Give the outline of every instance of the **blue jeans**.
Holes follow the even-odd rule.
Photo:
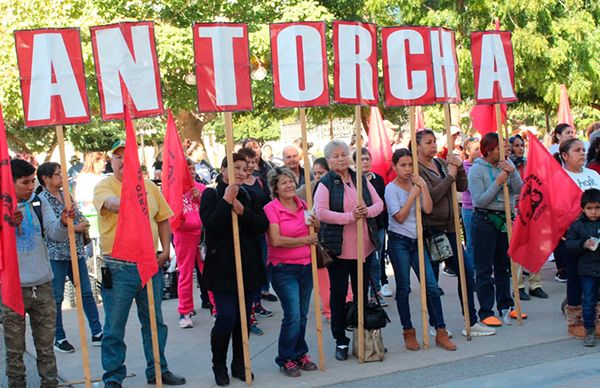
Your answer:
[[[473,239],[471,234],[472,232],[472,221],[473,209],[468,209],[462,208],[462,215],[465,235],[466,243],[466,255],[468,256],[468,260],[473,261]]]
[[[600,284],[600,277],[581,276],[581,286],[583,291],[582,308],[582,313],[585,329],[594,329],[596,325],[596,305],[598,301],[598,288]]]
[[[375,232],[373,236],[377,243],[378,248],[374,252],[374,257],[371,261],[370,274],[376,289],[375,290],[371,289],[371,295],[375,295],[375,293],[380,291],[382,283],[381,282],[382,273],[385,269],[384,264],[382,265],[383,260],[382,259],[384,251],[385,229],[380,229]]]
[[[278,355],[274,361],[282,367],[287,360],[296,360],[308,352],[308,346],[305,340],[308,313],[313,285],[311,268],[310,264],[306,265],[288,264],[279,264],[272,267],[271,276],[271,280],[273,288],[278,295],[280,299],[283,311],[283,318],[279,337],[278,348]]]
[[[141,287],[141,281],[136,264],[116,261],[107,258],[105,262],[112,275],[112,289],[102,289],[105,314],[104,336],[101,349],[104,372],[103,379],[104,383],[111,381],[121,383],[126,376],[126,368],[125,364],[126,346],[124,339],[127,321],[132,303],[136,301],[138,318],[141,324],[141,330],[144,352],[147,363],[146,370],[146,377],[150,379],[155,377],[155,372],[151,333],[147,291],[146,287]],[[164,323],[161,308],[163,284],[163,272],[159,269],[152,279],[160,357],[161,373],[168,371],[167,362],[164,355],[167,337],[168,329]]]
[[[508,248],[508,240],[507,233],[498,230],[486,215],[476,211],[473,215],[472,222],[473,234],[478,237],[474,240],[474,256],[476,272],[476,279],[477,293],[480,306],[479,316],[481,320],[494,315],[493,307],[495,301],[499,314],[503,309],[507,309],[514,305],[511,293],[510,279],[511,271],[510,261],[507,254]]]
[[[62,304],[64,297],[64,287],[67,275],[73,283],[73,274],[70,260],[50,260],[53,276],[52,284],[56,303],[56,326],[55,339],[59,341],[66,338],[66,334],[63,327],[62,318]],[[83,303],[83,309],[87,318],[92,335],[99,335],[102,331],[98,310],[93,295],[85,259],[79,259],[78,263],[80,279],[80,284]]]
[[[409,329],[413,328],[411,320],[411,316],[409,302],[409,295],[411,291],[410,284],[410,268],[412,267],[418,279],[419,277],[418,241],[388,230],[388,243],[391,262],[394,269],[394,273],[396,284],[396,302],[401,322],[404,329]],[[427,298],[427,303],[430,320],[430,324],[436,328],[445,328],[442,307],[440,298],[441,294],[440,289],[434,275],[429,256],[425,251],[425,278]]]

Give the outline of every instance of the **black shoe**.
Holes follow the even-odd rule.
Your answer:
[[[546,299],[550,296],[540,287],[541,288],[531,289],[529,291],[529,295],[539,298]]]
[[[109,381],[104,384],[104,388],[122,388],[122,384],[119,383],[115,381]]]
[[[445,294],[444,290],[440,287],[437,288],[439,288],[440,296],[441,296]]]
[[[63,353],[71,353],[75,351],[75,348],[65,339],[64,339],[60,341],[55,341],[54,346],[55,351]]]
[[[102,338],[103,340],[103,333],[101,333],[97,335],[92,335],[92,341],[91,339],[92,345],[92,346],[97,347],[101,346]]]
[[[170,371],[167,371],[162,373],[162,381],[163,385],[182,385],[186,384],[186,380],[184,377],[176,375]],[[156,383],[156,379],[154,378],[150,378],[152,379],[147,379],[147,383],[151,385],[157,384]]]
[[[558,271],[555,276],[555,280],[562,283],[566,283],[567,281],[566,271]]]
[[[273,302],[279,301],[278,300],[277,296],[270,293],[261,293],[261,298],[268,301]]]
[[[335,358],[339,361],[344,361],[348,359],[348,355],[349,347],[346,345],[342,345],[344,346],[336,346]]]
[[[457,274],[452,268],[448,267],[445,266],[442,272],[447,276],[452,277],[456,277],[457,275]]]
[[[231,373],[232,377],[234,377],[244,382],[246,381],[245,369],[243,365],[239,366],[237,366],[232,363],[231,366]],[[254,373],[251,373],[251,376],[253,382],[254,380]]]
[[[520,300],[527,301],[531,299],[529,295],[526,292],[524,288],[520,288],[519,290],[519,294]]]

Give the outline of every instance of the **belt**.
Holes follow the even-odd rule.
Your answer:
[[[484,214],[492,214],[500,216],[505,216],[505,211],[494,210],[492,209],[479,208],[475,207],[474,210],[476,212]]]
[[[105,260],[121,263],[127,265],[137,265],[135,262],[127,261],[114,258],[110,256],[105,256]]]

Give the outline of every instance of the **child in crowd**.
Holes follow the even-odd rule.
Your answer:
[[[598,247],[600,240],[600,189],[588,189],[582,194],[581,203],[583,213],[577,221],[571,225],[567,233],[566,247],[573,259],[578,261],[578,272],[581,282],[583,294],[582,303],[582,312],[585,331],[584,346],[591,347],[596,345],[595,335],[598,330],[597,317],[600,306],[597,302],[598,298],[598,287],[600,283],[600,251]]]

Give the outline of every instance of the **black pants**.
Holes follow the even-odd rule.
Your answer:
[[[578,265],[579,261],[577,255],[568,255],[570,256],[563,255],[564,263],[567,276],[567,304],[571,306],[578,306],[582,305],[582,285],[578,270]],[[559,244],[559,248],[562,245],[563,252],[566,253],[565,243],[562,239]]]
[[[231,334],[234,330],[234,329],[239,330],[240,326],[240,316],[237,292],[231,292],[215,291],[213,292],[217,313],[213,329],[214,332],[225,335]],[[247,322],[249,322],[253,292],[247,290],[245,293],[246,315]]]
[[[201,277],[201,272],[197,264],[195,266],[196,276],[198,284],[198,288],[200,289],[200,297],[203,304],[210,303],[208,292],[204,287],[202,284]]]
[[[330,298],[331,320],[331,330],[337,346],[350,344],[350,339],[345,335],[346,322],[345,305],[348,288],[348,280],[350,279],[354,298],[357,302],[358,285],[357,280],[357,260],[334,258],[332,263],[327,267],[330,280]],[[370,275],[370,261],[374,255],[369,255],[363,264],[363,297],[366,304],[367,299],[368,281]]]

